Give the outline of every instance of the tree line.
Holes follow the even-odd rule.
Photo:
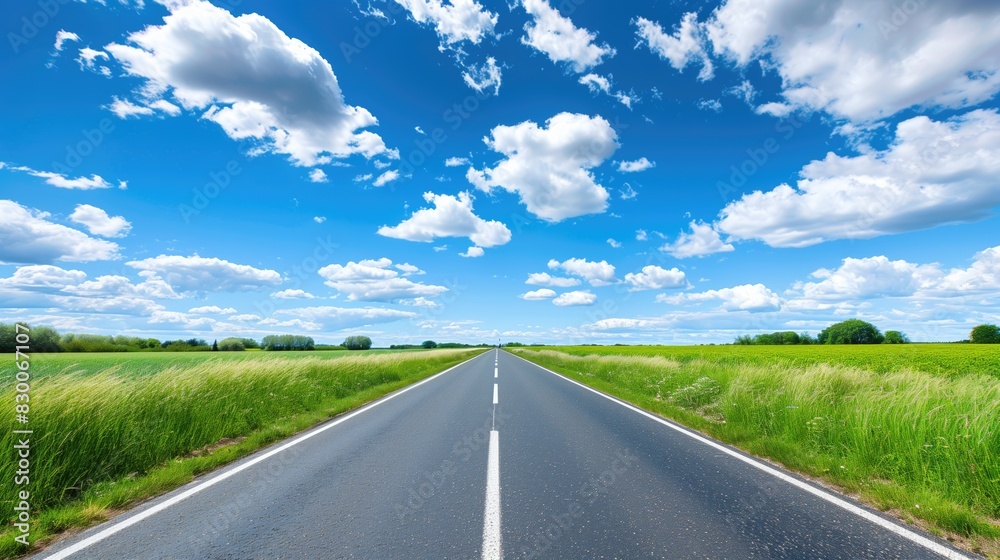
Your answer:
[[[797,345],[820,344],[905,344],[910,343],[909,337],[901,331],[889,330],[882,333],[874,324],[858,319],[850,319],[831,325],[822,331],[814,338],[808,333],[799,333],[788,331],[752,335],[743,335],[736,338],[733,344],[740,345]],[[981,343],[1000,343],[1000,327],[990,324],[975,326],[970,333],[969,339],[962,342]]]

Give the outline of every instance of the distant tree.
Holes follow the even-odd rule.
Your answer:
[[[261,348],[257,341],[251,338],[240,338],[241,343],[242,343],[244,348]]]
[[[245,351],[245,346],[242,339],[236,338],[226,338],[219,342],[217,347],[219,351]]]
[[[33,352],[58,352],[63,351],[59,343],[60,339],[60,335],[55,329],[45,326],[39,326],[31,329],[30,336],[30,350]]]
[[[434,341],[430,340],[426,340],[421,344],[422,348],[428,349],[432,349],[437,347],[439,345]]]
[[[366,336],[348,336],[342,344],[342,345],[349,350],[367,350],[371,348],[372,344],[372,340]]]
[[[973,343],[986,344],[995,344],[1000,343],[1000,327],[994,324],[983,324],[975,327],[971,331],[969,340]]]
[[[884,337],[878,329],[870,323],[857,319],[851,319],[832,325],[821,332],[817,339],[820,344],[879,344],[884,341]]]
[[[884,337],[884,344],[906,344],[910,342],[906,334],[899,331],[890,330],[885,332]]]
[[[154,338],[148,338],[146,341],[145,348],[150,349],[159,348],[161,343],[158,339]]]
[[[297,335],[266,335],[261,342],[261,347],[269,351],[311,350],[315,349],[315,343],[312,337]]]
[[[218,341],[216,338],[213,342],[212,347],[212,351],[219,351],[219,348]]]

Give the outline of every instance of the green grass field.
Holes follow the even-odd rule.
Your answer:
[[[989,345],[938,345],[874,346],[554,347],[513,349],[518,355],[659,414],[672,418],[749,452],[781,463],[789,468],[832,483],[882,509],[890,510],[992,557],[1000,557],[1000,349]]]
[[[311,352],[54,354],[32,356],[30,394],[31,468],[32,543],[63,530],[100,521],[111,512],[190,481],[195,476],[326,419],[450,367],[483,351],[482,349],[421,351]],[[26,550],[13,542],[13,498],[21,488],[14,485],[16,463],[0,462],[0,485],[6,530],[1,532],[0,557],[12,557]],[[0,441],[4,449],[13,450],[13,430],[25,427],[15,423],[12,413]],[[14,403],[14,389],[9,382],[0,388],[0,402]]]

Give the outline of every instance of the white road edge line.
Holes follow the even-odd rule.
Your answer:
[[[494,430],[490,432],[489,444],[487,480],[484,519],[482,560],[499,560],[503,558],[501,534],[501,513],[499,467],[499,453],[498,432]]]
[[[493,405],[498,404],[498,384],[494,383],[493,398]]]
[[[186,491],[122,521],[115,523],[101,531],[69,547],[44,558],[44,560],[62,560],[154,515],[171,507],[261,462],[346,421],[417,387],[433,380],[481,356],[480,354],[423,380],[386,396],[381,399],[305,434],[266,453],[208,480],[200,483]]]
[[[556,376],[660,423],[676,431],[726,454],[845,510],[931,551],[951,560],[974,560],[974,558],[951,549],[906,528],[872,513],[828,492],[810,485],[757,460],[737,452],[721,444],[632,405],[537,364],[518,355],[512,354],[524,361]]]

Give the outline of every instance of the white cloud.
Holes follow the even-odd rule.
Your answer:
[[[296,165],[311,166],[357,153],[369,157],[381,154],[393,154],[376,133],[360,130],[377,124],[375,117],[366,109],[346,104],[337,79],[329,63],[314,49],[300,41],[289,37],[266,18],[257,14],[236,16],[203,0],[190,0],[183,2],[167,2],[170,13],[159,26],[152,25],[129,35],[127,45],[111,44],[104,47],[130,75],[146,80],[141,89],[142,98],[150,102],[171,97],[187,110],[203,110],[202,118],[218,123],[234,140],[258,140],[256,151],[269,151],[287,155]]]
[[[399,304],[415,307],[431,309],[441,308],[443,305],[439,301],[433,300],[423,297],[418,297],[411,299],[403,299],[398,301]]]
[[[362,174],[358,175],[354,178],[354,182],[365,182],[371,180],[374,176],[373,174],[369,173],[365,174]]]
[[[572,291],[561,294],[552,301],[554,305],[563,307],[568,306],[590,306],[597,302],[597,296],[589,291]]]
[[[648,240],[648,234],[646,230],[641,229],[637,230],[636,229],[636,234],[635,239],[638,241],[644,241]]]
[[[296,318],[286,321],[278,321],[273,319],[261,321],[261,324],[271,324],[277,326],[307,326],[306,330],[338,330],[392,322],[404,319],[411,319],[419,316],[414,312],[372,307],[360,308],[345,308],[322,306],[279,310],[274,312],[274,317],[292,317]]]
[[[470,64],[466,65],[462,74],[463,80],[469,87],[481,93],[486,91],[492,87],[494,96],[498,93],[502,83],[502,73],[494,57],[488,57],[486,62],[480,65]]]
[[[0,238],[3,242],[0,246],[0,262],[7,263],[42,264],[56,261],[85,262],[118,259],[119,246],[115,243],[90,237],[83,232],[47,220],[51,214],[31,209],[9,200],[0,200]]]
[[[230,321],[243,322],[256,322],[261,320],[260,316],[253,314],[238,314],[236,315],[232,315],[226,319]]]
[[[655,162],[651,162],[645,157],[641,157],[640,159],[632,161],[623,161],[619,163],[618,171],[622,172],[626,172],[630,173],[635,172],[640,172],[655,167]]]
[[[76,42],[80,40],[79,36],[75,33],[63,30],[59,30],[56,34],[53,48],[56,53],[60,52],[64,49],[65,43],[72,41]]]
[[[319,224],[321,224],[325,222],[326,221],[326,217],[322,216],[314,216],[313,221]]]
[[[111,217],[102,209],[86,204],[77,205],[73,213],[69,216],[70,220],[85,226],[91,234],[112,238],[126,236],[133,225],[121,216]]]
[[[449,290],[445,287],[413,282],[392,269],[393,262],[386,257],[376,260],[364,260],[356,262],[349,262],[345,265],[335,264],[321,268],[317,273],[326,280],[325,284],[346,295],[349,301],[372,301],[387,302],[406,298],[427,297],[436,297]]]
[[[448,167],[457,167],[467,165],[470,163],[469,159],[464,157],[450,157],[446,159],[445,164]]]
[[[885,256],[858,259],[846,257],[839,268],[833,271],[822,269],[816,271],[811,275],[821,281],[796,285],[806,299],[815,300],[852,300],[874,298],[908,296],[939,281],[942,275],[937,265],[917,265],[901,260],[891,261]]]
[[[561,287],[561,288],[577,286],[581,283],[580,279],[563,277],[554,277],[544,272],[540,273],[531,273],[525,283],[531,285],[536,285],[554,287]]]
[[[996,293],[1000,290],[1000,245],[980,252],[975,255],[973,264],[967,269],[951,269],[936,287],[936,291],[967,293],[989,292]]]
[[[109,77],[111,76],[111,69],[98,63],[99,60],[108,61],[110,56],[105,52],[85,47],[79,49],[76,61],[79,65],[81,70],[90,71]]]
[[[377,177],[373,183],[374,187],[379,187],[383,186],[388,183],[397,180],[400,176],[399,171],[395,170],[390,170],[383,173]]]
[[[279,299],[316,299],[316,296],[301,289],[287,289],[272,294],[272,297]]]
[[[498,19],[498,14],[489,11],[473,0],[451,0],[446,4],[441,0],[394,0],[408,10],[411,18],[419,24],[429,24],[434,27],[443,45],[451,46],[465,41],[478,45],[483,38],[497,35],[494,29]]]
[[[702,99],[698,101],[697,106],[700,110],[709,110],[717,113],[721,112],[723,108],[721,102],[716,99]]]
[[[232,308],[221,308],[218,306],[213,305],[209,306],[202,306],[189,309],[188,313],[195,314],[225,314],[230,315],[236,313],[236,310]]]
[[[560,269],[572,275],[579,276],[595,287],[611,285],[615,280],[615,267],[603,260],[598,262],[577,258],[572,258],[562,262],[552,259],[547,264],[548,268],[555,270]]]
[[[37,178],[44,179],[46,184],[59,188],[85,190],[111,188],[115,186],[100,176],[94,175],[88,178],[84,176],[73,178],[60,173],[43,171],[36,170],[25,166],[18,166],[0,162],[0,169],[7,169],[11,171],[22,172]],[[124,189],[125,182],[119,180],[118,187]]]
[[[594,93],[601,92],[611,95],[611,84],[608,78],[592,73],[581,76],[578,80],[580,84],[587,86],[590,91]]]
[[[610,239],[607,239],[607,243],[613,248],[621,248],[623,244],[619,242],[612,238],[608,238]]]
[[[727,311],[746,311],[751,313],[777,311],[781,309],[783,301],[780,297],[762,284],[748,284],[717,290],[711,290],[699,293],[691,293],[668,296],[662,294],[657,297],[658,302],[677,304],[687,302],[721,301],[723,309]]]
[[[576,27],[570,19],[563,16],[545,0],[521,0],[521,5],[532,18],[524,27],[526,34],[520,42],[545,54],[554,63],[567,63],[576,73],[581,73],[615,55],[615,49],[606,44],[595,44],[596,34],[585,29]]]
[[[602,164],[618,148],[617,135],[605,119],[578,114],[561,113],[547,120],[545,129],[530,120],[513,126],[497,126],[491,132],[491,137],[484,140],[491,149],[507,157],[495,167],[478,170],[470,168],[467,173],[468,180],[479,189],[488,192],[497,187],[519,195],[529,212],[552,223],[583,215],[604,212],[607,207],[608,191],[596,182],[594,176],[589,170]]]
[[[459,253],[459,256],[469,258],[476,258],[484,256],[485,252],[481,247],[473,246],[469,247],[465,253]]]
[[[697,14],[692,12],[684,15],[679,26],[673,34],[667,34],[659,24],[641,17],[633,21],[637,28],[637,35],[653,52],[669,62],[674,69],[681,71],[690,63],[700,62],[702,66],[698,79],[702,81],[711,80],[714,76],[714,67],[703,47],[702,30],[697,20]]]
[[[181,108],[163,99],[158,99],[150,102],[144,105],[138,105],[128,100],[123,100],[117,97],[113,97],[113,102],[109,105],[106,108],[114,113],[118,117],[123,119],[135,116],[148,116],[156,114],[158,110],[170,116],[176,116],[180,114]]]
[[[729,204],[721,211],[717,229],[738,239],[759,239],[774,247],[802,247],[834,239],[859,239],[930,228],[940,225],[976,221],[987,217],[1000,202],[997,178],[1000,173],[1000,115],[994,110],[979,110],[942,122],[919,116],[899,123],[893,143],[884,151],[867,149],[861,155],[845,157],[829,153],[825,159],[811,162],[802,169],[796,188],[783,184],[768,192],[755,191]]]
[[[418,267],[414,265],[407,263],[402,263],[400,264],[395,264],[394,267],[395,268],[403,273],[403,276],[422,275],[426,273]]]
[[[556,298],[556,291],[546,288],[536,290],[527,292],[518,297],[528,301],[538,301]]]
[[[424,208],[414,212],[412,216],[396,226],[382,226],[377,233],[383,236],[421,242],[431,242],[440,237],[468,237],[477,247],[491,247],[505,244],[511,240],[511,231],[500,221],[486,221],[473,213],[473,197],[467,192],[462,192],[456,197],[448,195],[438,195],[427,191],[424,195],[425,201],[434,205],[434,208]]]
[[[718,232],[712,225],[701,222],[692,221],[689,225],[691,233],[684,232],[680,234],[675,242],[663,245],[660,250],[668,253],[676,258],[686,258],[694,256],[701,257],[717,253],[734,251],[734,246],[723,242]]]
[[[177,255],[160,255],[156,257],[126,262],[127,266],[137,269],[144,278],[158,277],[180,292],[248,291],[257,290],[282,283],[280,274],[274,270],[260,269],[247,265],[242,265],[216,258],[206,258],[196,255],[188,257]]]
[[[324,170],[316,168],[311,170],[308,176],[310,181],[314,183],[325,183],[329,181],[328,177]]]
[[[818,9],[805,9],[796,0],[728,0],[701,26],[714,53],[743,69],[756,60],[766,69],[775,69],[782,81],[782,102],[764,103],[758,111],[781,115],[797,108],[825,111],[835,116],[856,121],[883,119],[909,107],[970,107],[993,97],[1000,89],[1000,4],[989,2],[925,2],[895,3],[846,0]]]
[[[673,288],[682,288],[688,286],[688,284],[685,273],[675,267],[669,270],[653,265],[647,265],[638,273],[629,273],[625,275],[625,282],[632,286],[629,291],[655,290]]]

